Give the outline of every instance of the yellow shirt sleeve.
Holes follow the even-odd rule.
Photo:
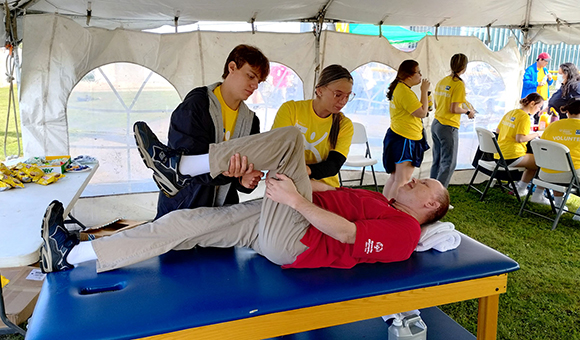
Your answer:
[[[290,126],[294,126],[296,121],[296,106],[294,101],[289,101],[282,104],[279,109],[275,117],[274,122],[271,129]]]

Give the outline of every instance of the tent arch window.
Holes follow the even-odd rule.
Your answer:
[[[468,169],[472,168],[472,162],[479,144],[477,135],[475,129],[479,127],[495,132],[498,123],[506,112],[512,108],[506,108],[506,103],[512,103],[516,101],[508,97],[504,81],[500,73],[488,63],[481,61],[470,61],[467,66],[467,70],[461,77],[465,83],[467,100],[478,112],[475,119],[471,120],[463,114],[461,118],[461,123],[459,131],[459,150],[457,162],[457,169]]]
[[[73,157],[79,155],[89,155],[97,158],[101,165],[84,193],[89,196],[116,193],[156,191],[150,172],[143,164],[135,145],[132,130],[133,123],[138,120],[146,120],[160,138],[166,138],[171,113],[181,100],[175,88],[167,80],[147,68],[136,64],[119,62],[103,65],[92,70],[76,84],[68,99],[67,106],[67,114],[70,149],[70,153]]]
[[[351,72],[354,80],[353,91],[357,96],[343,108],[343,113],[353,121],[359,122],[366,126],[366,129],[370,151],[374,158],[378,160],[375,171],[384,171],[382,164],[382,143],[385,134],[390,125],[390,115],[389,102],[386,95],[389,86],[396,76],[396,70],[389,66],[382,63],[374,62],[369,62],[358,67]],[[358,148],[359,146],[353,146],[350,148]],[[361,152],[353,149],[352,152]]]
[[[275,62],[270,62],[270,74],[264,82],[260,83],[258,88],[245,102],[250,109],[255,112],[260,120],[260,124],[261,132],[269,131],[274,121],[276,114],[282,103],[292,100],[297,101],[304,99],[304,83],[298,74],[290,67],[281,63]]]

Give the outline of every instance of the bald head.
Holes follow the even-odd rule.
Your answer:
[[[398,190],[396,201],[406,211],[413,216],[422,224],[434,222],[442,218],[448,212],[450,201],[449,194],[446,188],[438,181],[434,179],[416,179],[414,178]]]

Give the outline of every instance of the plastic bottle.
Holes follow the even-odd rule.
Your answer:
[[[421,316],[415,315],[408,316],[403,319],[397,314],[392,324],[388,329],[388,340],[427,340],[427,327],[420,317]]]
[[[547,112],[543,112],[545,113],[542,113],[539,119],[538,129],[541,131],[546,130],[544,129],[548,126],[550,118]]]

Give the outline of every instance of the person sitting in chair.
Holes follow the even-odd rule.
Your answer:
[[[266,193],[263,199],[222,207],[205,207],[176,210],[152,222],[106,237],[79,243],[77,236],[63,227],[63,205],[55,201],[49,205],[42,224],[41,268],[45,273],[73,268],[75,264],[96,259],[97,272],[112,270],[139,262],[165,253],[171,250],[183,250],[195,247],[248,247],[284,268],[312,268],[323,267],[350,268],[359,263],[388,262],[407,260],[418,244],[422,224],[433,222],[444,216],[449,207],[449,194],[439,181],[431,179],[412,180],[399,189],[396,199],[389,200],[380,193],[361,189],[336,188],[310,180],[305,166],[303,136],[296,127],[286,127],[267,132],[210,145],[209,154],[185,156],[161,143],[144,122],[137,122],[134,127],[138,147],[146,165],[167,184],[178,190],[190,177],[206,173],[215,178],[232,167],[251,164],[258,170],[271,170],[266,180]],[[190,158],[185,167],[180,163],[186,157]]]

